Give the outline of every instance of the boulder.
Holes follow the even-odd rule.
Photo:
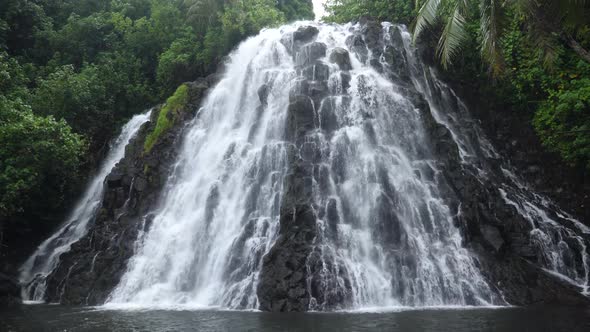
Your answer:
[[[348,51],[342,48],[338,47],[334,48],[330,54],[329,59],[330,62],[338,65],[341,70],[351,70],[352,68],[350,57]]]
[[[308,44],[301,47],[295,56],[295,62],[297,66],[308,66],[314,63],[318,60],[326,56],[327,47],[324,43],[318,42],[313,42]]]
[[[303,43],[311,41],[314,38],[318,35],[319,31],[316,27],[310,26],[302,26],[297,29],[293,34],[293,39],[295,42],[299,42]]]

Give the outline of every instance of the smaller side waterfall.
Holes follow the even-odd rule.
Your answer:
[[[92,179],[82,197],[77,203],[65,222],[53,235],[43,242],[29,259],[23,265],[20,269],[19,281],[23,285],[22,298],[26,301],[44,301],[46,285],[46,277],[58,266],[61,255],[70,250],[71,245],[77,241],[87,233],[90,223],[100,206],[102,199],[105,179],[114,167],[124,156],[126,147],[129,142],[136,134],[142,125],[148,121],[150,117],[151,110],[145,113],[134,116],[122,129],[120,135],[112,144],[109,152],[97,173]]]
[[[414,72],[412,82],[425,97],[437,122],[449,129],[458,148],[463,168],[474,169],[482,184],[486,181],[491,181],[504,202],[514,208],[514,212],[527,224],[528,237],[511,240],[526,249],[518,254],[536,263],[547,272],[579,288],[583,295],[590,295],[590,250],[588,250],[588,239],[590,239],[590,228],[560,208],[547,197],[537,193],[520,179],[513,168],[499,154],[470,114],[467,107],[449,86],[440,79],[433,70],[420,69],[421,65],[412,57],[408,57],[408,61]],[[407,54],[411,54],[410,34],[403,30],[404,44]],[[492,164],[498,160],[502,160],[497,170]],[[388,24],[385,24],[386,29],[394,28]],[[454,105],[449,107],[444,105]]]
[[[498,189],[502,197],[507,204],[512,205],[521,216],[530,223],[530,247],[537,263],[549,273],[579,288],[584,295],[590,295],[590,257],[585,238],[590,238],[590,229],[567,213],[563,211],[547,198],[533,192],[509,170],[503,167],[503,172],[509,180]]]

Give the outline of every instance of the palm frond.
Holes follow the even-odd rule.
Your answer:
[[[441,60],[443,67],[448,68],[452,63],[460,49],[462,42],[466,38],[465,21],[462,11],[464,4],[462,0],[456,4],[451,17],[447,21],[438,43],[437,52]]]
[[[482,38],[481,52],[484,59],[489,62],[493,74],[497,74],[501,72],[504,66],[504,60],[500,42],[503,30],[503,23],[502,18],[504,17],[503,8],[500,0],[482,0],[480,3],[480,27]]]
[[[563,24],[564,14],[561,8],[562,4],[557,1],[551,0],[520,0],[518,3],[520,12],[524,17],[526,24],[527,35],[529,39],[539,51],[543,61],[544,66],[550,68],[554,63],[558,56],[559,40],[559,35],[563,28]],[[572,3],[577,0],[565,0]]]
[[[423,4],[418,13],[413,26],[413,42],[415,42],[417,38],[422,32],[425,28],[435,23],[437,19],[438,15],[438,10],[442,0],[427,0]]]

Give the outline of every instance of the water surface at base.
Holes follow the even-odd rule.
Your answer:
[[[384,312],[378,313],[294,313],[282,314],[259,312],[205,310],[201,311],[168,311],[162,310],[144,311],[97,310],[88,308],[45,305],[31,305],[18,308],[8,312],[0,312],[0,331],[7,331],[323,331],[402,331],[406,332],[419,331],[453,332],[474,331],[552,331],[590,331],[590,308],[555,307],[483,309],[434,309]]]

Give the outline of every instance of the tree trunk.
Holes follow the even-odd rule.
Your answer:
[[[562,33],[562,37],[570,48],[576,52],[579,56],[587,62],[590,63],[590,52],[582,47],[572,36],[566,33]]]

